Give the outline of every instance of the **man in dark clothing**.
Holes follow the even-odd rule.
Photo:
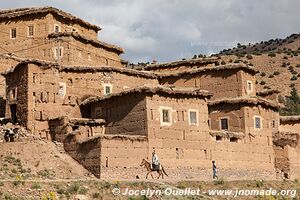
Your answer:
[[[212,171],[213,169],[213,179],[218,179],[217,172],[217,167],[215,161],[212,161],[213,167]]]

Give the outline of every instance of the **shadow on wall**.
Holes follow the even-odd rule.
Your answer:
[[[2,97],[0,97],[0,118],[4,118],[5,116],[5,112],[6,100]]]

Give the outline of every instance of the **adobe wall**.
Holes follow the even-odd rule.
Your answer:
[[[91,105],[92,116],[91,117],[96,119],[100,118],[101,119],[106,119],[105,134],[114,134],[137,135],[147,135],[147,122],[146,105],[144,100],[145,96],[144,94],[135,94],[131,95],[127,95],[120,98],[110,98],[109,100],[105,100]]]
[[[259,161],[262,161],[255,164],[258,166],[262,165],[264,166],[268,166],[271,170],[274,165],[274,151],[272,147],[273,143],[272,134],[274,131],[278,131],[279,123],[279,115],[278,111],[275,111],[271,109],[257,105],[259,106],[244,107],[245,117],[245,121],[246,127],[245,131],[246,137],[245,136],[246,143],[250,143],[251,147],[251,152],[253,152],[252,156],[256,156]],[[255,116],[260,116],[262,119],[262,129],[256,129],[254,125],[255,122],[254,119]],[[275,127],[273,127],[273,122],[274,120]]]
[[[104,95],[104,84],[112,84],[112,92],[120,92],[129,88],[133,88],[137,85],[150,84],[158,83],[156,79],[151,79],[134,75],[128,75],[117,72],[100,72],[94,73],[81,71],[80,73],[72,71],[59,71],[55,68],[43,69],[40,67],[29,63],[29,67],[24,66],[24,68],[28,69],[28,75],[22,77],[27,80],[26,81],[23,86],[17,85],[19,87],[27,87],[28,83],[28,93],[24,94],[22,101],[25,102],[29,101],[23,109],[28,109],[28,121],[26,120],[22,121],[27,123],[27,128],[36,132],[40,132],[47,131],[49,128],[47,120],[65,116],[72,118],[80,118],[81,117],[80,103],[88,97],[93,96],[100,96]],[[15,76],[19,76],[24,72],[18,72],[21,67],[12,74]],[[14,83],[8,83],[14,87]],[[21,89],[20,93],[24,91]]]
[[[102,47],[97,47],[89,43],[77,40],[71,36],[60,37],[61,43],[58,42],[57,38],[53,38],[48,41],[52,43],[51,55],[52,53],[52,57],[55,61],[54,54],[55,48],[59,47],[63,48],[63,55],[60,61],[61,64],[79,66],[85,65],[86,66],[111,66],[120,67],[122,66],[121,61],[119,54],[112,50]]]
[[[242,86],[242,95],[240,96],[256,96],[256,79],[255,75],[249,74],[249,73],[242,70],[241,70],[237,73],[240,75],[238,75],[241,80],[242,81],[239,81],[240,86]],[[252,83],[252,91],[250,91],[246,88],[248,87],[247,84],[248,81],[251,81]]]
[[[114,174],[116,176],[119,178],[122,176],[121,173],[126,174],[127,169],[129,169],[138,167],[141,162],[141,160],[147,156],[148,148],[147,137],[114,136],[106,135],[107,136],[94,137],[84,140],[78,140],[72,137],[64,143],[64,147],[69,154],[91,172],[99,178],[104,178],[108,175],[107,172],[113,169],[113,170],[117,169]]]
[[[66,141],[65,139],[64,146],[65,150],[69,153],[71,157],[77,161],[97,177],[100,177],[101,171],[100,165],[101,161],[100,162],[101,148],[101,143],[99,142],[99,138],[90,139],[83,142],[79,143],[74,136],[70,135],[69,136]]]
[[[141,168],[140,166],[142,159],[147,158],[148,152],[148,142],[146,138],[140,137],[135,138],[129,137],[122,137],[124,138],[101,139],[101,178],[110,178],[114,177],[119,179],[125,177],[131,170],[136,171],[137,168]],[[136,178],[135,176],[131,178]],[[113,173],[109,172],[113,171]]]
[[[53,33],[55,23],[61,27],[61,32],[71,32],[71,26],[77,29],[77,32],[89,38],[98,40],[96,31],[82,26],[78,24],[75,24],[57,16],[53,17],[52,14],[38,14],[40,15],[29,16],[25,16],[20,19],[15,18],[9,20],[10,24],[7,24],[7,20],[0,22],[0,27],[2,31],[0,33],[0,43],[3,45],[0,53],[9,53],[4,49],[22,58],[31,58],[52,61],[59,61],[56,57],[55,49],[60,46],[64,49],[62,51],[63,55],[59,62],[62,64],[70,65],[107,66],[122,66],[121,59],[117,53],[110,49],[106,49],[94,46],[90,44],[76,40],[71,37],[60,37],[60,45],[57,38],[48,39],[48,34]],[[34,25],[34,37],[28,37],[28,26]],[[10,36],[11,28],[17,28],[17,37],[11,40]]]
[[[272,137],[272,131],[278,130],[279,120],[278,112],[259,106],[242,106],[242,107],[230,105],[233,106],[231,111],[226,108],[227,106],[223,105],[224,111],[220,110],[215,114],[211,111],[209,115],[212,119],[216,117],[218,119],[219,116],[229,116],[229,130],[236,131],[241,131],[245,134],[243,138],[238,139],[236,142],[232,141],[228,138],[224,138],[220,141],[216,141],[214,137],[215,145],[214,150],[215,159],[219,159],[220,165],[226,168],[239,168],[237,169],[264,171],[268,172],[270,178],[275,178],[274,155]],[[262,116],[262,129],[258,130],[254,129],[254,116]],[[211,119],[212,129],[217,128],[219,125],[213,126],[213,121]],[[275,127],[273,130],[272,123],[275,119]],[[235,120],[239,121],[241,130],[238,128],[239,124]],[[237,110],[234,110],[235,106]]]
[[[292,180],[300,178],[300,160],[299,162],[300,156],[300,149],[298,145],[295,149],[295,147],[290,147],[292,146],[287,145],[283,147],[277,146],[274,145],[275,159],[275,165],[278,170],[278,175],[282,178],[287,178]]]
[[[159,72],[161,73],[178,72],[182,72],[187,70],[188,69],[196,69],[200,67],[210,67],[215,66],[215,63],[197,63],[196,65],[194,64],[184,64],[176,66],[171,65],[169,66],[161,67],[157,67],[149,69],[149,71],[147,68],[147,71]]]
[[[299,144],[294,148],[290,146],[285,146],[285,148],[287,148],[289,164],[290,164],[290,179],[294,180],[295,179],[299,179],[300,177],[300,148]]]
[[[25,126],[27,126],[28,120],[28,113],[29,115],[28,106],[29,102],[27,101],[28,97],[28,69],[25,67],[21,67],[21,69],[14,73],[10,74],[8,79],[6,79],[6,95],[7,93],[6,99],[6,103],[5,118],[11,118],[12,115],[11,110],[11,106],[16,105],[16,113],[17,121],[20,125]]]
[[[222,141],[216,141],[215,137],[209,133],[207,122],[208,120],[208,111],[205,100],[189,98],[181,99],[157,97],[155,95],[151,98],[147,98],[148,123],[149,131],[148,135],[149,139],[149,156],[154,147],[162,164],[170,170],[177,170],[187,168],[194,169],[211,170],[211,164],[212,160],[216,161],[220,170],[232,178],[238,173],[238,177],[242,177],[251,179],[261,177],[268,179],[275,179],[274,160],[271,137],[270,142],[270,146],[268,146],[266,137],[260,141],[248,142],[245,136],[240,138],[236,141],[230,141],[230,138],[223,138]],[[172,107],[172,125],[168,126],[160,126],[159,115],[159,106]],[[199,126],[189,126],[187,111],[190,109],[199,109]],[[244,116],[244,111],[238,111],[240,115]],[[182,117],[182,110],[184,115],[184,121]]]
[[[82,24],[76,23],[67,19],[65,19],[59,16],[54,14],[55,15],[51,15],[51,20],[49,20],[49,23],[50,27],[53,27],[51,32],[54,32],[54,25],[59,25],[61,30],[61,32],[78,32],[78,33],[86,36],[93,39],[97,39],[98,35],[98,32],[95,30]]]
[[[281,121],[280,125],[279,127],[280,131],[287,132],[296,132],[300,133],[300,122],[299,120],[297,121]]]
[[[278,98],[279,94],[277,93],[273,93],[269,94],[257,95],[259,96],[266,99],[271,100],[276,102],[277,100],[278,102]]]
[[[6,95],[6,84],[5,77],[1,75],[0,76],[0,118],[5,117],[5,107],[6,101],[5,103]],[[0,73],[1,73],[13,66],[15,66],[18,62],[12,59],[7,58],[3,57],[0,56]]]
[[[16,55],[20,57],[33,58],[41,59],[47,56],[43,56],[44,49],[47,53],[51,48],[47,39],[47,35],[53,30],[50,26],[51,15],[40,14],[33,16],[25,16],[20,19],[14,18],[9,20],[10,23],[7,23],[7,20],[1,21],[0,26],[1,31],[0,36],[0,42],[3,48]],[[34,25],[34,37],[28,37],[28,25]],[[14,39],[10,39],[11,28],[17,28],[17,37]],[[2,49],[1,48],[0,53],[8,53]],[[50,56],[49,57],[47,60],[49,60]]]
[[[162,96],[154,95],[151,97],[147,97],[147,108],[148,128],[149,150],[149,156],[151,159],[151,153],[153,149],[155,149],[163,165],[174,168],[179,167],[191,167],[210,166],[209,154],[210,152],[210,137],[208,131],[208,124],[207,126],[208,114],[207,103],[204,98],[188,97],[179,95],[175,96]],[[167,108],[171,109],[171,125],[161,125],[161,108]],[[188,113],[189,109],[198,110],[198,125],[189,125],[189,118]]]
[[[228,121],[228,125],[229,131],[240,132],[244,132],[245,129],[244,112],[240,105],[236,104],[235,105],[231,104],[223,104],[221,105],[209,106],[209,117],[208,115],[210,128],[212,130],[221,130],[221,119],[226,118]]]
[[[161,84],[166,85],[173,85],[181,87],[193,87],[200,88],[204,90],[208,90],[214,94],[212,100],[216,99],[225,98],[223,97],[233,98],[241,96],[248,96],[247,91],[246,84],[247,86],[247,80],[253,81],[253,92],[249,96],[255,96],[256,92],[255,91],[255,80],[254,82],[255,77],[241,70],[214,70],[196,74],[189,75],[191,74],[185,74],[180,76],[174,77],[170,77],[162,78],[159,80]]]
[[[54,141],[62,142],[63,143],[70,134],[73,135],[75,140],[77,141],[92,137],[97,135],[101,135],[104,134],[104,129],[105,131],[104,125],[102,125],[94,123],[76,123],[78,124],[71,123],[69,118],[67,117],[59,117],[61,118],[51,119],[49,121],[49,136],[47,139]]]

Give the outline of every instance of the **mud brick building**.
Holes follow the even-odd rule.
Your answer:
[[[222,65],[213,67],[201,67],[196,69],[186,70],[185,71],[165,74],[161,74],[159,80],[160,84],[165,85],[173,85],[181,87],[191,87],[200,88],[204,90],[208,90],[214,94],[212,99],[224,98],[225,97],[231,98],[243,96],[256,96],[255,79],[254,75],[258,72],[250,67],[246,65],[242,64],[231,64],[229,65]]]
[[[115,174],[115,178],[134,178],[137,172],[142,173],[139,164],[142,158],[149,158],[154,148],[158,154],[161,162],[171,173],[180,175],[183,171],[193,176],[211,178],[211,161],[216,160],[223,176],[236,179],[273,179],[278,175],[289,178],[296,178],[300,176],[299,164],[299,117],[280,117],[278,110],[281,106],[277,101],[277,90],[257,91],[255,75],[257,71],[245,64],[237,64],[219,65],[216,58],[200,58],[163,63],[153,63],[138,70],[127,68],[120,57],[124,49],[98,40],[98,32],[102,29],[70,14],[52,7],[25,8],[0,11],[0,43],[3,47],[0,51],[0,69],[5,80],[1,93],[5,107],[0,113],[5,111],[5,117],[23,126],[44,138],[61,142],[70,155],[98,177],[107,178],[109,174]]]
[[[242,144],[243,148],[236,149],[243,156],[239,159],[235,159],[237,167],[240,159],[248,159],[247,168],[258,169],[260,168],[271,171],[272,167],[274,175],[274,163],[273,144],[272,140],[273,132],[278,130],[279,124],[279,118],[278,109],[280,108],[278,104],[260,98],[240,97],[238,98],[228,99],[228,98],[212,101],[209,102],[209,114],[210,130],[217,130],[221,131],[221,134],[215,134],[215,141],[222,143],[227,141],[228,142]],[[232,132],[238,132],[243,133],[243,137],[237,137],[233,136],[229,138],[223,136],[227,131]],[[221,163],[227,162],[225,160]]]
[[[155,62],[151,64],[146,65],[146,66],[142,68],[147,71],[159,72],[162,73],[177,72],[181,72],[185,71],[189,69],[196,69],[200,67],[203,67],[216,66],[218,62],[217,59],[218,58],[194,58],[196,59],[188,60],[184,60],[171,62],[161,63],[157,63]]]
[[[57,62],[65,65],[69,65],[110,66],[121,66],[121,58],[118,56],[123,53],[123,49],[114,45],[108,44],[97,39],[98,33],[101,29],[100,27],[91,24],[70,14],[52,7],[44,7],[40,8],[27,8],[4,10],[0,10],[0,42],[4,48],[0,50],[1,54],[6,53],[13,54],[23,58],[31,58]]]
[[[279,93],[280,91],[273,89],[269,89],[271,90],[265,90],[257,92],[257,96],[261,97],[274,101],[278,101]]]
[[[275,161],[275,165],[277,170],[283,172],[283,177],[293,179],[298,178],[300,173],[300,151],[299,140],[300,120],[300,116],[280,116],[280,126],[279,131],[273,134],[274,145]]]
[[[71,67],[59,65],[49,62],[34,60],[26,60],[2,74],[6,77],[6,91],[7,95],[6,108],[6,117],[11,119],[15,122],[17,122],[35,132],[43,133],[49,130],[48,120],[64,116],[72,118],[80,118],[86,114],[79,109],[80,102],[91,96],[99,96],[122,91],[140,85],[147,83],[154,84],[158,82],[155,76],[148,72],[142,72],[125,68],[113,67]]]
[[[147,142],[142,143],[143,146],[139,145],[139,148],[127,150],[122,144],[119,148],[114,148],[105,150],[101,150],[101,158],[99,158],[104,172],[109,167],[120,167],[124,166],[137,167],[142,158],[150,157],[154,148],[158,153],[165,166],[172,168],[188,166],[193,167],[205,166],[209,160],[205,164],[205,153],[209,147],[206,145],[209,141],[209,132],[207,123],[208,109],[206,100],[212,96],[209,92],[196,89],[184,88],[171,88],[160,86],[153,86],[147,85],[119,93],[115,93],[104,97],[92,97],[84,101],[82,104],[87,109],[91,109],[91,118],[101,118],[106,119],[105,135],[143,136],[147,138]],[[204,143],[202,145],[190,147],[190,145],[196,141]]]
[[[26,8],[3,10],[0,11],[0,41],[1,45],[0,54],[0,72],[3,72],[7,69],[16,65],[22,59],[36,59],[55,62],[59,64],[74,66],[109,66],[120,67],[124,64],[120,57],[124,50],[118,46],[109,44],[98,40],[98,32],[102,29],[95,25],[89,23],[68,13],[52,7],[43,7],[39,8]],[[0,84],[0,97],[4,100],[3,106],[6,98],[4,92],[5,88],[5,84]],[[3,111],[4,107],[0,106],[0,117],[4,117]]]

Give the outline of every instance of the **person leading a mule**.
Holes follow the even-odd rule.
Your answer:
[[[155,152],[155,150],[153,150],[152,155],[152,163],[151,167],[152,165],[152,170],[159,170],[159,164],[160,166],[159,162],[158,157]]]

